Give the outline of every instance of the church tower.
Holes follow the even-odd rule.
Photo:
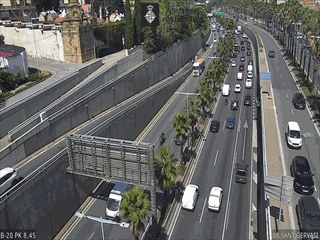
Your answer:
[[[94,20],[90,21],[90,19],[84,16],[81,6],[78,2],[78,0],[71,0],[68,6],[68,12],[63,20],[62,29],[62,34],[64,53],[65,61],[75,63],[83,63],[87,61],[91,60],[95,58],[95,53],[93,31],[93,26]]]

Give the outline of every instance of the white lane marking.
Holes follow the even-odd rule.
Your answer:
[[[218,149],[215,157],[214,166],[216,163],[217,158],[219,151]]]
[[[177,209],[174,214],[174,225],[172,226],[174,226],[176,222],[178,217],[181,210],[181,206],[180,203]],[[172,229],[169,235],[169,236],[168,240],[170,240],[174,229],[174,227],[172,227]]]
[[[292,113],[293,116],[294,113],[292,109],[290,109]]]
[[[252,207],[253,211],[257,211],[257,210],[256,206],[252,203]]]
[[[225,130],[226,121],[225,119],[223,126],[223,130]]]
[[[175,115],[174,113],[173,115],[170,119],[170,121],[172,121]]]
[[[317,191],[317,189],[315,185],[314,186],[314,190]]]
[[[283,86],[285,86],[285,83],[283,81]],[[281,77],[281,76],[280,75],[280,77]]]
[[[239,122],[237,131],[240,132],[241,126],[241,119],[239,119]]]
[[[287,98],[289,98],[289,96],[290,95],[286,94]]]
[[[317,199],[320,206],[320,199],[318,198]]]
[[[154,146],[156,144],[160,137],[158,137],[154,143]]]
[[[88,240],[89,240],[93,237],[94,233],[94,231],[89,238]]]
[[[169,145],[171,145],[174,140],[174,138],[171,140]]]
[[[257,175],[253,170],[252,173],[252,178],[255,183],[256,185],[257,183]]]
[[[206,197],[204,202],[201,214],[200,218],[199,223],[201,223],[204,211],[204,210],[206,203],[207,197]]]

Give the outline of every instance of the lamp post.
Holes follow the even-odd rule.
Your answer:
[[[40,68],[38,54],[37,49],[35,36],[34,32],[34,28],[32,20],[31,21],[33,33],[34,42],[35,46],[36,57],[38,69],[38,75],[40,79]]]

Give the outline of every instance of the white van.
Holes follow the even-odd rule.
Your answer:
[[[228,84],[224,84],[222,92],[223,97],[224,96],[229,96],[230,92],[230,85]]]
[[[285,135],[288,147],[297,148],[301,148],[302,144],[302,136],[299,125],[298,123],[293,121],[289,121],[287,125]]]
[[[243,73],[242,72],[238,72],[237,75],[237,80],[242,80],[243,78]]]
[[[253,65],[248,65],[247,70],[249,72],[253,72]]]

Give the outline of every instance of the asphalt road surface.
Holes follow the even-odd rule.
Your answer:
[[[290,176],[290,167],[292,160],[295,156],[303,156],[307,158],[311,167],[311,171],[315,174],[313,178],[315,185],[315,191],[313,195],[318,201],[320,206],[319,194],[320,182],[320,165],[319,158],[320,160],[319,150],[320,142],[319,133],[316,128],[307,109],[303,110],[295,109],[292,103],[293,93],[299,91],[292,76],[274,40],[265,32],[256,27],[255,29],[260,36],[267,53],[271,49],[275,51],[276,57],[267,59],[269,70],[272,75],[272,85],[280,133],[282,147],[286,170],[287,175]],[[285,131],[288,121],[295,121],[299,123],[301,131],[303,135],[303,144],[301,149],[297,150],[288,148],[285,139]],[[295,228],[298,229],[296,213],[295,207],[299,199],[302,195],[298,193],[294,192],[292,202],[295,224]]]

